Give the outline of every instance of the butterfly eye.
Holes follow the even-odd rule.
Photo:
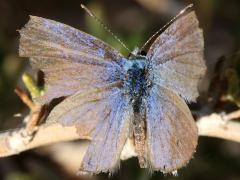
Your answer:
[[[140,51],[140,55],[142,56],[146,56],[148,54],[144,51]]]

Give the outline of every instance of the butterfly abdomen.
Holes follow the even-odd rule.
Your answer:
[[[134,114],[133,127],[133,134],[134,140],[135,150],[138,155],[138,157],[139,163],[141,168],[146,168],[147,166],[145,154],[146,154],[145,143],[146,145],[146,126],[145,117],[145,113],[144,111],[140,113],[136,113]]]

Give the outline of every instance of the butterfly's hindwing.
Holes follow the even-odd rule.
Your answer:
[[[198,138],[197,129],[196,125],[189,109],[185,102],[178,95],[171,91],[163,87],[157,86],[153,86],[150,91],[150,95],[147,99],[146,121],[147,125],[147,152],[147,157],[149,161],[150,167],[153,170],[159,170],[165,173],[171,172],[178,169],[187,164],[187,162],[191,159],[196,147]]]
[[[110,97],[109,101],[112,102],[108,108],[107,117],[102,117],[101,121],[97,123],[93,138],[89,146],[80,168],[80,172],[93,174],[103,172],[108,172],[112,173],[119,167],[120,163],[120,155],[122,151],[128,137],[129,137],[129,133],[132,117],[133,119],[133,112],[131,107],[129,103],[124,96],[120,95],[116,98]]]

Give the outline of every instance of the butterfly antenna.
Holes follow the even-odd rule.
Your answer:
[[[82,4],[81,3],[81,8],[85,10],[89,16],[93,17],[100,25],[101,26],[105,29],[104,30],[111,34],[113,38],[119,42],[129,53],[131,53],[130,49],[113,33],[110,29],[110,28],[107,27],[97,16],[90,11],[87,7]]]
[[[147,40],[143,46],[142,45],[141,51],[143,51],[144,47],[145,49],[147,45],[160,33],[168,26],[172,23],[177,19],[188,10],[193,7],[193,4],[190,4],[183,9],[172,19],[160,29],[156,32]]]

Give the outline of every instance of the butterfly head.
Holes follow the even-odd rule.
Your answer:
[[[135,47],[133,51],[129,54],[129,58],[130,60],[139,59],[146,59],[146,53],[147,52],[143,51],[137,47]]]

